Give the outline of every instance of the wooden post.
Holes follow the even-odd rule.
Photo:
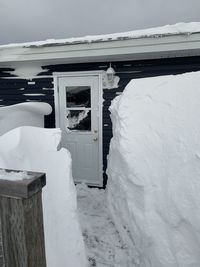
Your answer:
[[[43,220],[42,203],[41,194],[42,188],[46,183],[46,179],[45,174],[41,173],[27,172],[31,179],[26,179],[14,181],[6,180],[6,175],[5,176],[5,180],[0,179],[0,212],[2,236],[3,255],[5,267],[46,267]]]

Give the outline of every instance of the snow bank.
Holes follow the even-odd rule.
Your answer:
[[[172,76],[168,76],[131,81],[128,85],[123,94],[115,99],[111,107],[114,137],[111,142],[109,159],[107,172],[109,177],[108,188],[108,197],[109,207],[116,224],[125,241],[137,252],[136,262],[138,266],[147,267],[196,267],[200,266],[200,133],[199,115],[200,111],[200,72]]]
[[[9,106],[3,107],[0,108],[0,135],[4,134],[5,133],[14,128],[22,126],[29,126],[44,127],[44,115],[48,115],[52,112],[52,108],[49,104],[40,102],[31,102],[27,103],[23,103]]]
[[[0,137],[0,168],[34,171],[46,173],[47,184],[43,190],[43,199],[44,221],[47,262],[47,267],[85,267],[86,263],[85,250],[77,217],[76,196],[76,192],[71,173],[71,160],[70,153],[64,148],[58,151],[58,147],[61,137],[61,131],[58,129],[46,129],[26,126],[14,129]]]
[[[137,30],[126,32],[117,33],[111,34],[97,35],[81,37],[75,37],[64,39],[50,39],[43,41],[30,42],[24,43],[20,43],[4,45],[0,45],[0,50],[7,48],[12,48],[23,47],[27,48],[32,47],[40,47],[44,46],[74,44],[87,43],[100,42],[113,41],[125,39],[132,39],[163,36],[182,34],[186,34],[199,33],[200,31],[200,22],[195,22],[185,23],[181,22],[173,25],[167,25],[160,27],[148,28],[150,29]]]

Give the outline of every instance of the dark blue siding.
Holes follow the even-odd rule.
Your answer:
[[[179,74],[186,72],[200,70],[200,57],[188,57],[186,58],[158,59],[154,60],[131,61],[121,62],[113,62],[112,66],[115,70],[120,78],[119,87],[111,90],[104,90],[103,95],[104,100],[103,113],[103,154],[104,176],[104,186],[106,185],[107,179],[105,172],[107,165],[107,157],[109,150],[109,146],[112,135],[112,127],[110,117],[110,113],[108,109],[112,100],[116,97],[117,93],[122,92],[130,80],[134,79],[164,75]],[[54,102],[52,78],[39,78],[39,76],[46,75],[52,75],[53,72],[81,71],[98,70],[106,70],[109,66],[109,62],[100,62],[98,63],[68,64],[43,66],[43,71],[38,76],[38,78],[30,81],[35,81],[34,85],[28,84],[29,80],[19,79],[4,79],[0,78],[0,98],[1,100],[0,105],[9,105],[31,100],[38,101],[44,101],[52,105],[54,110]],[[46,118],[45,125],[47,127],[55,127],[55,113],[54,112]],[[0,77],[8,76],[11,69],[0,69]],[[28,93],[33,93],[44,94],[44,96],[24,96]],[[23,88],[25,90],[19,90]]]

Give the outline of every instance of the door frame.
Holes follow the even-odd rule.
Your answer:
[[[99,99],[98,103],[99,107],[99,115],[98,113],[99,120],[98,124],[99,128],[99,148],[98,146],[99,154],[99,182],[98,184],[92,183],[87,185],[89,185],[102,187],[103,185],[103,117],[102,113],[103,107],[103,78],[105,74],[105,71],[75,71],[73,72],[54,72],[53,74],[54,90],[54,94],[55,114],[55,118],[56,128],[60,128],[60,110],[59,89],[59,78],[76,77],[85,77],[90,76],[97,77],[98,79]]]

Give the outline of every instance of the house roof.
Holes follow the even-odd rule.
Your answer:
[[[200,33],[200,22],[193,22],[189,23],[179,23],[172,25],[166,25],[162,27],[158,27],[140,30],[110,34],[102,35],[96,35],[80,37],[71,38],[63,39],[49,39],[44,41],[40,41],[21,43],[16,43],[4,45],[0,45],[0,49],[9,48],[21,47],[28,48],[34,48],[65,45],[78,44],[90,43],[107,42],[112,41],[123,40],[143,38],[148,38],[153,37],[155,38],[176,35],[189,35],[193,33]]]
[[[46,62],[55,60],[66,61],[71,63],[101,60],[111,60],[130,59],[151,58],[171,56],[179,56],[183,55],[188,56],[200,54],[200,22],[192,22],[190,23],[179,23],[172,25],[141,30],[137,30],[128,32],[103,35],[79,37],[77,38],[59,39],[59,40],[52,39],[44,41],[33,42],[2,45],[0,47],[0,63],[26,61],[42,61]]]

